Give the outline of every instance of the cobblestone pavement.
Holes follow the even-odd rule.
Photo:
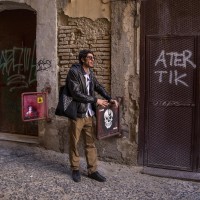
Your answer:
[[[85,160],[81,159],[81,165],[82,181],[78,183],[73,182],[69,166],[68,155],[55,152],[31,145],[19,143],[0,141],[0,200],[91,200],[124,200],[128,199],[133,200],[172,200],[200,200],[200,182],[185,181],[173,179],[156,177],[143,174],[140,173],[141,169],[140,167],[133,167],[99,161],[99,172],[107,177],[107,182],[103,183],[100,183],[87,177]]]

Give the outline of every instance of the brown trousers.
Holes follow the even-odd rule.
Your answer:
[[[79,154],[77,147],[78,141],[79,143],[80,135],[82,134],[84,141],[84,146],[87,165],[89,175],[90,174],[96,171],[97,167],[97,152],[94,141],[95,141],[93,133],[93,118],[91,117],[86,117],[84,118],[77,118],[77,120],[69,120],[70,124],[69,129],[69,158],[72,170],[79,170],[80,161]]]

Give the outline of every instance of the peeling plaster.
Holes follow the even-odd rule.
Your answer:
[[[77,17],[79,18],[84,17],[91,18],[89,19],[95,20],[99,18],[105,18],[110,21],[110,3],[102,3],[102,1],[100,0],[73,0],[69,1],[65,0],[59,0],[61,5],[63,5],[63,10],[65,14],[66,15],[67,15],[74,18]]]
[[[127,5],[124,11],[123,16],[123,29],[124,31],[127,35],[127,41],[129,41],[127,44],[130,50],[133,46],[130,41],[135,41],[134,40],[134,31],[133,27],[134,23],[133,10],[135,9],[134,6],[133,2],[132,2],[128,4]]]
[[[131,2],[127,4],[123,11],[123,19],[122,24],[123,30],[125,34],[124,38],[126,43],[126,54],[130,56],[126,59],[127,70],[124,73],[124,81],[125,79],[124,86],[125,90],[124,95],[125,101],[123,117],[123,130],[127,125],[130,140],[133,142],[136,142],[137,135],[138,129],[137,131],[137,126],[139,115],[138,111],[139,109],[138,103],[139,91],[139,78],[136,74],[137,68],[137,63],[134,61],[137,60],[134,56],[138,55],[133,50],[137,51],[133,48],[137,45],[134,45],[135,39],[136,39],[135,34],[134,20],[135,14],[136,4],[133,2]],[[123,135],[127,135],[125,130],[123,134]]]

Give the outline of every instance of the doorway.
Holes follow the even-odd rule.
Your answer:
[[[191,2],[185,0],[181,1],[175,0],[146,0],[141,3],[141,74],[141,88],[139,142],[139,147],[138,162],[146,167],[146,173],[150,167],[151,174],[156,174],[157,169],[165,169],[170,171],[165,174],[173,174],[171,170],[190,172],[199,172],[200,168],[199,159],[200,155],[199,148],[200,131],[199,122],[200,118],[199,105],[200,100],[199,89],[199,70],[198,68],[200,60],[200,12],[199,8],[200,4],[200,0],[195,0]],[[164,176],[163,170],[159,175]]]
[[[21,9],[14,10],[5,10],[0,13],[0,58],[0,132],[3,133],[17,134],[31,136],[38,136],[38,121],[28,122],[23,122],[21,115],[21,94],[24,92],[36,92],[37,88],[36,73],[36,48],[35,44],[36,38],[36,13],[33,11]]]

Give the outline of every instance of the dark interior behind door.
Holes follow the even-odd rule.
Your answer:
[[[33,11],[23,10],[8,10],[0,12],[0,132],[33,135],[37,136],[38,134],[37,122],[32,122],[26,123],[22,122],[21,117],[21,94],[24,92],[35,92],[37,84],[36,79],[36,54],[35,50],[36,28],[36,15]]]

